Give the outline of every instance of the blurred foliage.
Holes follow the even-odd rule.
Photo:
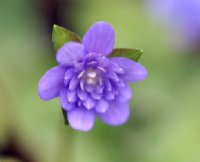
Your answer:
[[[97,120],[95,127],[91,132],[87,133],[75,132],[64,126],[62,115],[58,99],[48,102],[41,101],[38,96],[37,87],[38,81],[46,70],[56,65],[53,46],[47,38],[44,28],[42,28],[42,21],[38,21],[34,8],[29,1],[22,0],[0,1],[1,40],[0,69],[0,148],[5,145],[11,131],[21,150],[35,157],[37,162],[53,162],[57,161],[62,162],[66,161],[75,162],[120,162],[124,161],[129,162],[200,162],[200,120],[199,116],[200,112],[199,88],[200,78],[200,56],[192,56],[191,52],[187,56],[170,49],[165,39],[165,34],[159,25],[152,23],[145,14],[144,8],[140,0],[133,1],[127,0],[96,1],[88,0],[74,0],[75,10],[72,14],[65,11],[66,15],[70,14],[74,19],[75,32],[83,35],[88,28],[95,22],[101,20],[107,21],[114,26],[116,37],[115,43],[118,48],[122,47],[144,49],[144,54],[140,61],[149,71],[149,78],[143,82],[131,85],[135,96],[131,102],[132,114],[129,121],[125,125],[118,127],[110,127]],[[69,132],[75,136],[71,137]]]

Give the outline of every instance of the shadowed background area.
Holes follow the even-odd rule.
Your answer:
[[[167,19],[164,23],[158,8],[153,6],[154,0],[109,0],[94,1],[90,0],[33,0],[29,1],[23,0],[0,1],[0,68],[0,161],[7,162],[58,162],[123,162],[192,162],[200,162],[200,120],[199,116],[200,112],[200,55],[198,46],[193,47],[189,46],[190,42],[184,40],[184,46],[180,43],[183,39],[184,33],[180,33],[181,29],[178,25],[173,30],[173,21]],[[110,23],[116,31],[115,47],[139,48],[145,50],[140,62],[146,67],[149,73],[148,79],[140,83],[132,84],[132,89],[134,94],[131,104],[132,113],[129,120],[125,125],[118,127],[109,127],[97,119],[94,129],[87,133],[75,132],[65,126],[58,98],[47,103],[39,99],[37,89],[39,79],[48,69],[56,65],[55,54],[51,40],[51,30],[54,23],[65,27],[82,36],[93,23],[102,20]],[[200,30],[199,26],[190,30]],[[195,39],[195,44],[199,44],[199,39]],[[165,0],[160,0],[163,5]],[[184,6],[180,9],[184,11]],[[193,17],[198,15],[194,13]]]

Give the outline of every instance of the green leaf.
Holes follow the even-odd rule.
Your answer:
[[[66,43],[70,41],[72,41],[81,42],[81,41],[80,37],[75,34],[75,33],[68,30],[60,26],[56,25],[54,25],[53,28],[52,39],[54,47],[56,51]]]
[[[132,60],[137,61],[138,61],[141,56],[143,52],[143,50],[135,49],[118,48],[115,48],[112,53],[109,57],[125,57]]]

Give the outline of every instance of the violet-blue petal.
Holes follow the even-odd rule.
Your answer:
[[[111,91],[112,89],[112,85],[109,79],[107,79],[105,83],[105,87],[106,91]]]
[[[84,101],[83,100],[83,104],[85,108],[89,110],[93,108],[96,104],[96,102],[93,98],[89,97]]]
[[[88,93],[80,89],[77,90],[77,95],[81,101],[83,101],[87,99],[88,95]]]
[[[80,85],[79,83],[81,90],[85,91],[83,90],[85,90],[84,85],[84,81],[83,77],[80,81]]]
[[[136,62],[126,58],[119,57],[115,57],[110,59],[111,61],[116,63],[126,72],[122,75],[121,76],[127,81],[134,82],[141,81],[145,79],[146,79],[146,78],[148,74],[146,69],[140,64]]]
[[[130,111],[128,102],[122,103],[110,102],[110,104],[108,110],[104,113],[100,113],[98,114],[101,120],[107,124],[110,125],[115,126],[124,124],[128,119],[129,117]]]
[[[92,129],[94,125],[95,119],[95,113],[92,111],[87,110],[84,108],[75,108],[73,109],[69,111],[68,110],[67,116],[69,123],[69,124],[73,129],[81,131],[88,131]]]
[[[38,89],[39,95],[41,99],[46,100],[50,100],[58,96],[59,96],[60,91],[64,86],[64,77],[66,69],[66,68],[61,66],[57,66],[47,71],[44,75],[39,82]]]
[[[57,62],[61,65],[66,65],[68,66],[77,64],[78,61],[84,56],[85,52],[85,48],[82,44],[75,42],[70,42],[65,44],[64,45],[64,46],[59,49],[57,53],[56,58]]]
[[[71,90],[75,90],[79,82],[79,81],[76,75],[74,75],[71,79],[69,83],[69,88],[67,89]]]
[[[126,85],[124,82],[124,80],[120,79],[119,80],[116,84],[117,87],[120,88],[127,86]]]
[[[90,93],[94,91],[94,85],[92,85],[86,84],[85,86],[85,90]]]
[[[95,91],[96,93],[100,93],[101,94],[103,92],[104,88],[104,86],[96,85],[95,87]]]
[[[76,102],[77,98],[76,91],[72,91],[68,90],[67,92],[67,96],[66,97],[69,103],[70,102]]]
[[[87,31],[83,38],[83,43],[86,49],[87,53],[89,53],[93,52],[105,55],[109,55],[112,51],[114,46],[114,31],[113,29],[108,23],[104,22],[97,22]]]
[[[102,72],[102,73],[106,73],[107,72],[106,69],[101,66],[99,66],[96,68]]]
[[[88,65],[86,66],[91,67],[95,67],[99,64],[98,63],[97,61],[92,61],[86,64]]]
[[[102,93],[91,92],[93,93],[90,94],[93,99],[98,100],[102,98]]]
[[[72,103],[68,102],[67,97],[67,90],[68,89],[64,88],[60,91],[60,98],[61,106],[63,109],[68,111],[72,109],[73,107],[74,109],[74,103]]]
[[[108,68],[109,68],[109,70],[115,73],[122,74],[125,72],[123,68],[121,68],[118,64],[111,62]]]
[[[115,94],[111,91],[112,92],[105,92],[104,96],[105,98],[105,99],[109,100],[113,100],[115,98]]]
[[[132,97],[132,92],[131,88],[127,85],[125,87],[121,88],[118,90],[118,94],[115,98],[116,102],[128,102]]]
[[[98,101],[95,107],[96,111],[99,113],[104,113],[108,110],[109,106],[109,105],[108,101],[107,101],[103,99],[102,99]]]
[[[109,58],[108,58],[104,56],[102,57],[97,57],[96,59],[101,67],[105,67],[109,65]]]
[[[109,73],[108,71],[107,77],[115,82],[118,82],[119,80],[119,78],[116,73],[115,73],[111,71]]]
[[[67,85],[71,79],[74,74],[74,72],[73,68],[69,68],[66,72],[65,74],[64,81],[65,85]]]

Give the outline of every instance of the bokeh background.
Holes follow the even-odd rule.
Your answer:
[[[190,5],[196,0],[170,0],[172,8],[162,0],[156,6],[157,0],[103,0],[99,1],[90,0],[0,0],[0,162],[104,162],[200,162],[200,156],[200,51],[200,35],[196,34],[197,38],[190,40],[184,34],[190,35],[190,31],[200,31],[199,23],[200,9],[194,7],[198,5]],[[37,89],[38,82],[42,75],[50,68],[56,65],[55,54],[51,40],[52,24],[61,25],[83,36],[86,30],[95,22],[100,20],[107,21],[114,27],[116,35],[116,47],[138,48],[143,49],[144,53],[140,61],[147,69],[149,73],[148,79],[140,83],[132,84],[134,95],[131,104],[132,113],[129,120],[125,125],[118,127],[110,127],[97,120],[94,129],[88,133],[76,132],[65,126],[58,98],[47,103],[39,99]],[[186,31],[181,29],[186,23],[179,22],[187,20],[196,27]],[[180,12],[187,15],[183,17]],[[165,5],[169,7],[165,11]]]

